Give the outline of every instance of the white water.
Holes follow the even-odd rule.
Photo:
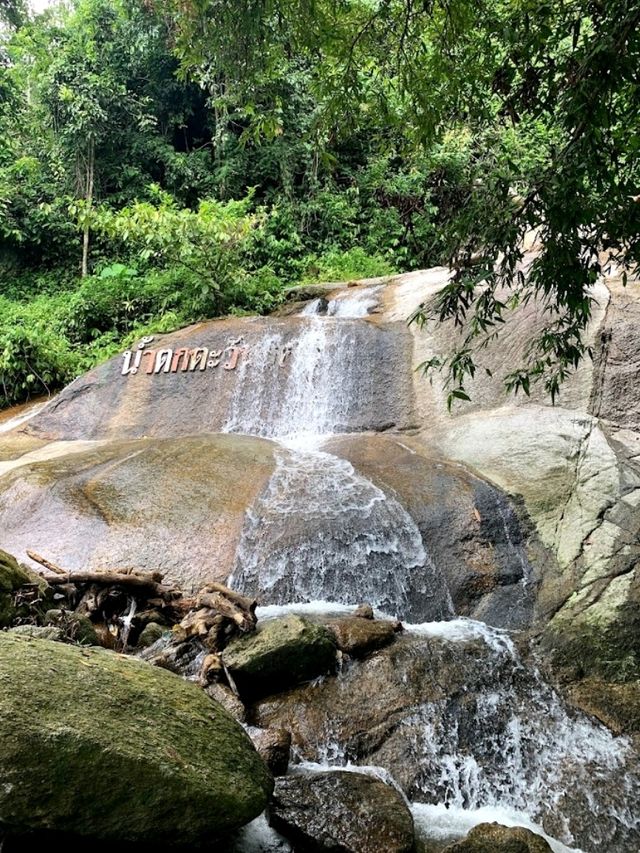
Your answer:
[[[379,298],[383,288],[380,284],[375,286],[350,289],[338,294],[335,298],[327,301],[320,298],[310,301],[301,312],[301,316],[314,316],[320,314],[337,317],[348,318],[360,318],[365,317],[377,308],[379,302]]]
[[[582,853],[578,848],[567,846],[546,834],[541,827],[530,819],[526,814],[499,807],[488,807],[472,810],[418,803],[413,803],[411,809],[417,830],[420,835],[431,840],[451,843],[465,835],[478,824],[495,822],[508,827],[522,826],[541,836],[548,842],[554,853]]]
[[[408,706],[400,715],[394,710],[394,749],[370,755],[382,763],[387,771],[401,773],[408,792],[425,815],[438,808],[452,831],[459,825],[459,836],[486,816],[511,816],[509,825],[544,826],[559,852],[578,847],[573,833],[579,828],[584,849],[594,853],[604,844],[606,850],[636,851],[628,840],[640,834],[640,769],[628,739],[614,736],[606,728],[577,713],[570,713],[554,690],[546,684],[534,666],[522,660],[509,634],[468,618],[404,626],[411,647],[411,656],[397,659],[396,666],[409,665],[414,679],[421,676],[411,660],[424,657],[424,678],[438,677],[440,662],[456,660],[457,680],[445,689],[443,698]],[[335,734],[341,723],[327,719],[324,739],[312,747],[319,768],[359,769],[348,754],[356,745],[342,743]],[[412,770],[393,764],[398,743],[411,743]],[[348,696],[352,673],[348,670],[338,675]],[[317,609],[331,610],[329,602]]]
[[[236,557],[236,567],[229,581],[232,587],[250,594],[260,593],[264,601],[280,604],[299,601],[329,600],[343,604],[356,604],[365,601],[387,612],[406,616],[417,602],[435,618],[445,618],[454,614],[446,583],[428,555],[416,524],[400,503],[356,472],[349,462],[324,452],[283,448],[277,454],[277,466],[265,492],[249,511]]]
[[[331,319],[308,311],[292,350],[284,395],[269,395],[268,371],[272,360],[268,354],[282,349],[284,339],[280,333],[264,337],[244,361],[225,431],[267,436],[277,440],[276,468],[266,489],[248,513],[229,584],[234,588],[254,595],[259,591],[264,602],[276,604],[323,599],[351,605],[366,601],[379,608],[407,617],[411,601],[420,603],[420,613],[442,619],[454,614],[446,583],[429,556],[415,522],[400,503],[357,472],[349,462],[320,449],[324,440],[337,432],[346,423],[361,390],[352,380],[375,382],[374,372],[368,369],[363,373],[353,317],[364,317],[376,304],[380,287],[352,289],[329,303]],[[334,357],[331,365],[327,360],[330,347]]]
[[[232,853],[290,853],[293,849],[286,839],[269,826],[265,813],[263,813],[239,831],[235,845]]]

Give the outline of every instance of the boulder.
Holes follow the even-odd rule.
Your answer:
[[[412,814],[402,796],[393,788],[369,775],[337,770],[317,773],[301,772],[277,780],[269,810],[269,822],[275,829],[293,842],[295,849],[301,853],[319,853],[326,850],[335,853],[411,853],[414,846],[414,830]]]
[[[168,631],[167,627],[163,626],[156,622],[150,622],[145,625],[138,638],[137,646],[144,649],[150,647]]]
[[[33,579],[18,563],[14,557],[0,549],[0,628],[8,626],[18,614],[20,609],[15,600],[15,593],[22,585],[30,583]]]
[[[386,620],[374,620],[367,617],[353,616],[348,616],[325,621],[324,624],[334,636],[339,650],[353,657],[362,657],[392,642],[401,624]]]
[[[464,839],[446,847],[444,853],[552,853],[552,849],[546,840],[541,836],[524,827],[506,827],[496,823],[483,823],[473,828]]]
[[[284,617],[263,622],[255,632],[233,639],[223,653],[224,663],[231,674],[242,696],[263,696],[325,674],[334,668],[336,656],[335,642],[327,629],[295,614],[291,614]]]
[[[256,749],[267,765],[274,776],[282,776],[286,774],[289,763],[291,743],[291,733],[284,729],[263,729],[251,726],[247,730]]]
[[[57,609],[51,609],[45,613],[44,620],[45,626],[51,626],[59,628],[67,640],[82,645],[102,645],[95,628],[91,621],[88,617],[76,612]]]
[[[263,811],[272,788],[272,778],[241,726],[194,685],[144,662],[105,651],[6,634],[0,636],[0,817],[0,829],[14,835],[46,830],[99,841],[163,844],[167,846],[198,845],[247,823]]]

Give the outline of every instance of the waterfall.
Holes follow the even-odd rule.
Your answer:
[[[317,694],[314,703],[316,741],[308,745],[302,758],[317,762],[320,769],[375,764],[393,775],[412,802],[415,815],[429,828],[429,819],[437,816],[452,832],[457,826],[462,834],[475,823],[505,816],[507,823],[543,828],[559,851],[578,849],[593,853],[602,848],[620,853],[636,853],[640,829],[640,765],[627,738],[614,737],[609,730],[579,713],[569,711],[556,692],[544,680],[535,665],[523,659],[508,634],[470,619],[405,626],[404,653],[394,658],[397,683],[405,683],[410,670],[412,679],[449,678],[448,688],[440,699],[420,700],[421,689],[412,684],[411,697],[402,711],[394,707],[394,724],[387,743],[357,735],[345,740],[339,735],[356,679],[366,677],[367,662],[356,662],[337,676],[338,684],[326,704]],[[371,686],[371,705],[381,701]],[[369,709],[360,709],[366,718]]]
[[[389,495],[354,470],[349,462],[319,449],[323,440],[341,431],[366,389],[377,381],[374,372],[362,362],[358,317],[364,317],[377,302],[378,287],[348,292],[328,303],[331,316],[324,317],[306,308],[299,335],[291,347],[289,374],[283,390],[274,391],[267,380],[273,352],[283,352],[284,340],[281,334],[266,335],[243,364],[225,431],[270,437],[279,443],[275,470],[266,489],[248,512],[229,585],[241,591],[260,595],[264,603],[280,604],[318,599],[342,603],[367,601],[384,611],[408,618],[449,618],[454,612],[445,581],[430,558],[414,520],[393,495]]]
[[[433,563],[416,523],[394,494],[361,475],[350,462],[322,449],[331,436],[358,427],[358,409],[366,398],[379,408],[386,392],[385,353],[373,363],[363,363],[362,335],[371,331],[368,315],[378,302],[379,287],[348,291],[331,300],[315,299],[295,320],[299,332],[292,340],[279,330],[264,337],[242,366],[225,430],[266,437],[276,442],[275,471],[246,516],[229,585],[261,599],[260,619],[297,608],[302,612],[343,612],[345,605],[367,601],[383,612],[422,624],[407,624],[404,638],[394,643],[400,662],[392,675],[398,695],[411,695],[406,707],[393,709],[389,735],[360,732],[341,738],[340,717],[352,715],[355,679],[364,677],[368,661],[352,662],[337,676],[337,688],[324,681],[310,690],[318,740],[305,743],[295,760],[315,761],[320,768],[377,766],[409,796],[416,823],[432,831],[431,839],[457,838],[484,819],[528,826],[548,838],[555,853],[609,851],[637,853],[640,828],[640,771],[629,742],[567,707],[530,661],[522,659],[510,635],[469,619],[456,619],[446,582]],[[532,583],[525,548],[507,503],[487,492],[486,516],[495,525],[507,559],[520,565],[523,589]],[[260,818],[247,830],[242,851],[288,849]],[[275,389],[267,371],[278,353],[288,360],[286,379]],[[364,704],[380,702],[380,684],[357,694]],[[332,689],[325,718],[316,698],[323,688]],[[459,683],[448,683],[451,661],[457,668]],[[434,698],[422,685],[436,684]]]
[[[237,554],[236,566],[230,582],[233,587],[272,603],[324,600],[345,604],[366,601],[386,612],[404,617],[447,618],[453,615],[453,606],[444,580],[431,561],[415,523],[400,503],[355,471],[350,462],[320,451],[283,448],[277,454],[277,466],[266,490],[250,511]]]

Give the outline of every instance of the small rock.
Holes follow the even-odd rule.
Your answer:
[[[246,710],[244,705],[240,699],[234,694],[232,690],[224,685],[217,682],[212,682],[204,687],[205,692],[214,700],[221,704],[235,719],[242,723],[246,721]]]
[[[269,823],[292,842],[297,851],[328,851],[344,853],[410,853],[414,847],[414,828],[412,815],[402,796],[393,788],[372,776],[344,771],[331,771],[318,773],[298,773],[277,779],[273,797],[268,814]]]
[[[297,615],[292,614],[285,617],[266,621],[254,632],[232,640],[223,653],[224,662],[231,674],[242,696],[263,696],[327,673],[335,669],[336,645],[332,635],[327,629]]]
[[[506,827],[496,823],[483,823],[473,828],[464,839],[446,847],[444,853],[552,853],[552,849],[546,840],[541,836],[524,827]]]
[[[362,603],[354,610],[353,616],[366,619],[373,620],[374,618],[374,613],[373,609],[371,605],[367,603]]]
[[[247,730],[258,753],[263,759],[274,776],[284,776],[287,771],[290,757],[291,739],[291,733],[284,729],[264,729],[250,726]]]
[[[167,629],[156,622],[149,622],[143,629],[139,636],[137,646],[140,648],[148,648],[161,638]]]
[[[16,605],[14,593],[23,585],[33,582],[33,577],[28,574],[24,568],[20,566],[13,556],[0,549],[0,628],[9,626],[19,613],[19,609]]]
[[[353,657],[363,657],[372,652],[387,645],[393,641],[397,630],[395,622],[379,620],[375,621],[365,617],[348,616],[326,621],[324,624],[334,635],[339,650]]]
[[[20,625],[8,629],[10,633],[18,635],[60,642],[64,640],[64,635],[62,630],[58,627],[52,626]]]
[[[101,645],[100,640],[94,626],[91,622],[88,617],[82,615],[74,612],[58,609],[52,609],[45,612],[44,622],[45,626],[54,626],[60,628],[64,634],[66,638],[81,645]]]

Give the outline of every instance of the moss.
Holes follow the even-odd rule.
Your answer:
[[[256,632],[234,640],[225,650],[224,661],[234,678],[241,693],[245,695],[265,695],[326,673],[332,670],[335,664],[336,650],[335,640],[327,629],[295,615],[285,617],[264,622]]]
[[[545,644],[553,650],[553,666],[570,671],[572,680],[595,675],[612,682],[623,683],[640,680],[640,607],[634,602],[629,601],[618,607],[614,617],[605,622],[591,619],[576,620],[548,631]]]
[[[9,626],[19,612],[16,606],[14,592],[22,585],[32,582],[32,577],[19,565],[14,557],[0,549],[0,628]]]
[[[14,833],[47,830],[107,840],[156,842],[174,846],[197,844],[250,821],[264,809],[272,786],[271,777],[242,728],[220,707],[195,686],[166,671],[102,649],[84,648],[4,634],[0,635],[0,807],[3,828]]]

